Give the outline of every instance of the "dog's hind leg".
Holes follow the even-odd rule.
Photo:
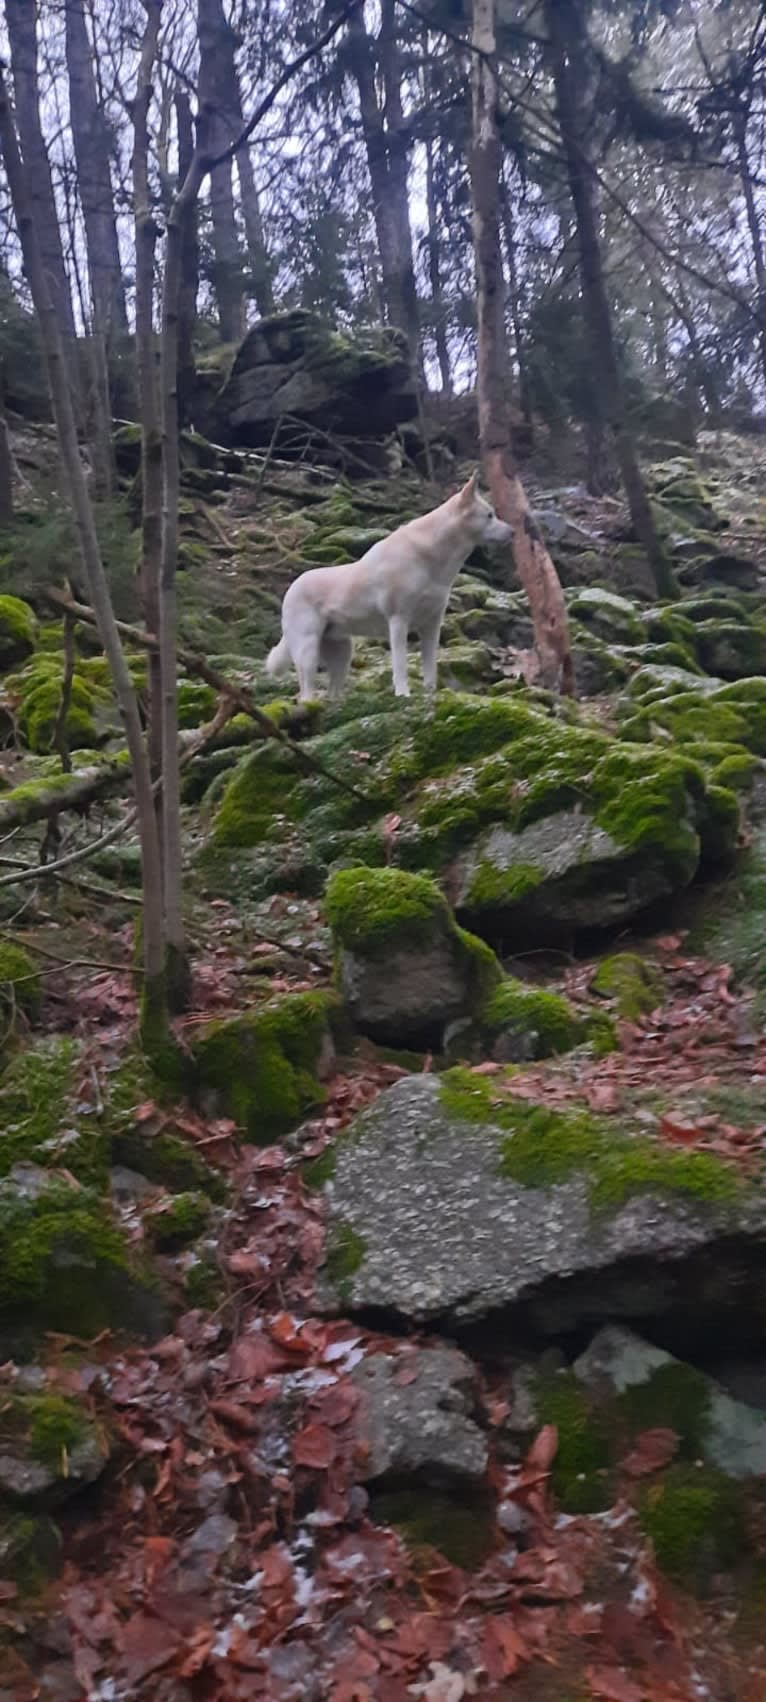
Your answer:
[[[351,664],[353,653],[353,640],[350,636],[337,634],[330,636],[326,632],[323,636],[320,646],[319,658],[320,664],[327,672],[329,681],[329,698],[335,702],[342,697]]]
[[[441,620],[432,626],[423,628],[420,633],[420,644],[422,664],[423,681],[426,692],[432,693],[436,691],[439,644],[441,628]]]
[[[318,634],[312,633],[303,636],[299,644],[292,652],[299,680],[299,701],[304,702],[317,700],[317,677],[319,665],[319,653],[320,647]]]
[[[407,648],[408,626],[406,621],[402,616],[392,615],[389,620],[389,634],[394,692],[396,696],[408,697],[410,693],[408,675],[408,665]]]

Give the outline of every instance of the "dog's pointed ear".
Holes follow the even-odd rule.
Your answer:
[[[466,502],[471,502],[477,493],[480,473],[480,469],[477,467],[461,490],[460,493],[461,499]]]

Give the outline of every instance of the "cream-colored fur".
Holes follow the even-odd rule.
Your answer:
[[[292,661],[298,673],[300,701],[314,699],[319,668],[327,670],[331,697],[342,696],[352,658],[354,636],[389,639],[395,695],[408,697],[407,639],[411,630],[419,635],[425,689],[435,691],[440,633],[454,579],[478,543],[511,543],[513,529],[497,518],[488,502],[478,494],[476,473],[460,491],[435,510],[404,525],[375,545],[356,563],[310,569],[294,581],[283,598],[281,642],[270,651],[266,665],[269,674],[284,673]]]

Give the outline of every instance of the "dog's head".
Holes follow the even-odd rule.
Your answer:
[[[497,517],[491,505],[478,491],[479,473],[477,469],[458,494],[458,501],[471,523],[477,543],[496,544],[511,544],[513,537],[513,528]]]

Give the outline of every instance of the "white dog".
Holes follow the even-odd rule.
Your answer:
[[[374,546],[356,563],[313,568],[300,575],[287,590],[282,607],[282,640],[271,650],[265,667],[272,676],[285,672],[292,661],[298,673],[300,701],[313,700],[320,666],[329,674],[330,697],[337,698],[342,694],[351,664],[354,635],[372,638],[389,637],[395,695],[409,697],[407,643],[410,630],[419,635],[424,685],[428,691],[435,691],[440,633],[453,583],[472,550],[480,543],[511,543],[514,531],[496,517],[491,506],[477,491],[478,473],[474,474],[464,487],[437,509],[402,526]]]

